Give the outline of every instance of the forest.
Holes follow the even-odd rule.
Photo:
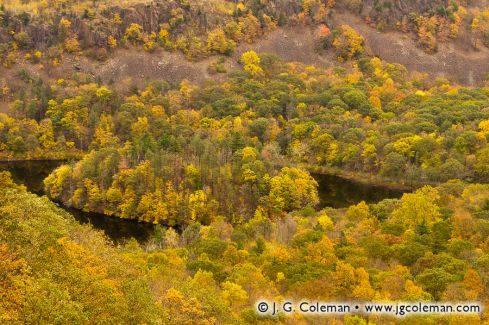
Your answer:
[[[375,204],[360,203],[339,211],[329,208],[317,211],[309,206],[295,210],[279,218],[270,218],[260,207],[249,220],[231,221],[218,215],[206,223],[194,222],[179,233],[172,228],[157,227],[154,235],[143,247],[133,240],[116,247],[109,244],[101,232],[79,224],[69,215],[47,199],[30,194],[21,186],[14,184],[5,171],[1,175],[0,212],[1,295],[0,316],[5,323],[97,323],[166,324],[303,323],[302,317],[261,318],[253,310],[253,302],[260,298],[277,299],[338,299],[358,301],[442,301],[487,300],[489,281],[488,238],[489,234],[488,209],[489,184],[466,184],[459,180],[450,181],[437,187],[425,186],[399,199],[388,199]],[[403,319],[369,316],[368,325],[395,321],[401,324],[451,323],[481,324],[481,316],[458,316],[442,317],[420,316]],[[324,320],[332,324],[368,324],[360,315],[348,315],[343,318],[330,317]]]
[[[462,0],[417,2],[406,0],[397,1],[383,0],[307,0],[261,1],[252,0],[236,1],[214,0],[210,1],[196,0],[159,0],[155,1],[133,0],[117,1],[114,6],[107,0],[82,1],[62,0],[4,0],[0,6],[0,63],[7,68],[19,62],[30,62],[35,64],[41,61],[48,65],[56,66],[69,54],[84,55],[97,60],[106,60],[118,47],[137,46],[151,53],[158,48],[182,52],[187,58],[195,60],[218,54],[231,55],[239,43],[251,43],[280,27],[301,25],[321,27],[323,38],[331,38],[329,29],[333,7],[347,10],[362,17],[366,23],[379,30],[397,30],[414,35],[419,46],[429,53],[437,52],[439,45],[456,40],[461,40],[474,49],[489,48],[489,9],[485,5]]]
[[[458,1],[433,1],[425,6],[408,1],[313,0],[263,1],[116,1],[27,1],[5,0],[0,7],[0,161],[61,161],[44,180],[44,196],[33,194],[7,171],[0,171],[0,324],[21,324],[485,324],[488,314],[397,317],[356,313],[316,317],[297,314],[259,315],[254,304],[261,299],[273,301],[300,300],[371,302],[479,302],[485,307],[489,300],[489,77],[471,86],[425,72],[416,72],[373,55],[363,34],[347,24],[332,25],[335,10],[355,15],[380,33],[405,33],[427,56],[463,41],[482,56],[489,48],[489,6]],[[105,80],[74,66],[75,73],[55,74],[53,68],[79,59],[103,62],[133,49],[156,57],[176,52],[197,66],[204,61],[212,77],[200,83],[168,76],[122,86],[123,80]],[[361,201],[343,209],[322,206],[315,174],[325,174],[406,192],[401,197],[373,202]],[[296,27],[313,29],[318,53],[334,59],[332,66],[292,61],[252,48],[276,30]],[[129,222],[152,224],[154,231],[145,243],[130,238],[118,244],[91,224],[81,224],[68,212],[69,208]]]

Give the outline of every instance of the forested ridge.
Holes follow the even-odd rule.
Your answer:
[[[99,292],[85,291],[75,294],[66,275],[45,279],[43,268],[50,269],[52,258],[37,266],[38,255],[24,255],[31,245],[43,248],[38,254],[74,254],[72,250],[95,255],[96,269],[86,270],[84,265],[63,257],[60,271],[70,268],[101,280],[101,290],[109,290],[119,309],[102,316],[113,320],[139,317],[135,323],[242,323],[300,321],[293,318],[260,319],[254,312],[253,302],[264,297],[371,300],[486,300],[487,186],[455,180],[436,187],[424,187],[397,200],[386,200],[376,204],[359,203],[347,209],[314,210],[318,201],[316,181],[301,166],[323,166],[380,175],[398,182],[407,182],[407,175],[420,182],[441,182],[462,176],[468,181],[485,182],[487,175],[487,89],[450,85],[447,81],[408,77],[402,66],[387,64],[377,59],[360,59],[350,70],[334,69],[327,71],[248,51],[242,58],[242,69],[231,72],[224,83],[193,84],[156,81],[125,96],[111,89],[109,85],[85,84],[77,80],[60,80],[47,87],[53,92],[40,122],[26,97],[12,106],[11,117],[2,114],[2,139],[16,138],[17,148],[4,141],[4,154],[14,157],[29,157],[56,152],[56,146],[66,146],[75,152],[89,152],[79,161],[58,167],[44,182],[49,197],[80,209],[165,225],[184,225],[183,232],[158,227],[152,239],[142,247],[133,241],[114,249],[93,231],[63,220],[72,220],[50,202],[25,193],[3,175],[2,205],[2,237],[5,277],[2,284],[11,299],[22,299],[19,276],[37,284],[14,312],[9,299],[2,305],[3,319],[58,322],[38,312],[40,307],[55,311],[54,305],[36,305],[36,295],[56,294],[72,309],[63,319],[83,323],[98,313],[87,301]],[[94,252],[86,233],[111,254],[98,259],[99,245]],[[353,324],[364,322],[359,315],[329,321]],[[24,242],[47,225],[52,237],[37,234],[38,242]],[[33,137],[26,124],[48,129]],[[111,276],[117,260],[124,259],[123,271]],[[431,318],[406,318],[405,322],[425,324]],[[463,317],[450,320],[479,323],[480,319]],[[39,84],[26,82],[26,94]],[[133,304],[146,307],[134,314]],[[139,290],[124,291],[127,286],[135,285]],[[60,224],[53,229],[53,213]],[[370,322],[383,322],[385,318],[370,318]],[[27,275],[20,271],[27,266],[31,270]]]
[[[438,51],[441,44],[464,44],[482,55],[488,45],[489,21],[486,2],[444,1],[295,0],[279,1],[106,1],[4,1],[0,6],[0,105],[0,160],[64,160],[44,181],[45,196],[30,194],[6,172],[0,172],[0,324],[317,324],[318,318],[296,314],[273,317],[257,315],[255,303],[260,300],[380,301],[478,301],[485,306],[489,300],[489,80],[472,87],[410,70],[372,55],[362,34],[347,24],[332,24],[334,12],[349,12],[380,32],[398,31],[411,36],[427,54]],[[117,56],[122,49],[148,52],[154,58],[178,51],[195,64],[204,59],[213,78],[197,83],[165,76],[141,84],[126,80],[104,80],[74,63],[74,71],[57,78],[51,69],[75,58],[104,61]],[[348,178],[410,190],[399,198],[370,203],[360,202],[343,209],[319,208],[318,184],[310,172],[341,174]],[[265,39],[273,30],[301,26],[314,31],[317,52],[335,60],[331,67],[292,62],[253,49],[253,44]],[[133,239],[115,244],[99,230],[79,223],[59,206],[156,225],[148,241],[139,243]],[[414,316],[403,318],[359,314],[320,316],[324,324],[479,324],[488,322],[485,309],[480,315]],[[248,44],[251,49],[235,53],[241,44]]]
[[[426,183],[439,183],[455,178],[483,182],[487,180],[489,152],[487,141],[489,125],[487,88],[469,88],[451,84],[440,78],[434,83],[423,76],[409,77],[403,66],[384,63],[376,58],[360,58],[349,70],[338,68],[327,70],[282,61],[278,58],[249,51],[242,55],[242,69],[230,72],[225,82],[194,85],[184,82],[174,85],[164,81],[153,81],[145,88],[124,96],[111,89],[110,85],[99,85],[74,79],[53,81],[51,85],[29,81],[11,107],[11,116],[1,115],[4,155],[11,158],[65,156],[91,151],[80,162],[60,168],[45,180],[48,196],[81,209],[152,222],[160,222],[154,217],[180,224],[188,224],[194,209],[201,209],[198,214],[204,219],[216,213],[232,218],[249,218],[259,206],[272,216],[317,203],[310,190],[314,181],[294,169],[298,166],[337,169],[354,174],[364,174],[410,186]],[[358,50],[346,28],[343,39],[345,55]],[[38,88],[50,90],[45,103],[25,95],[38,92]],[[284,179],[297,183],[297,193],[290,193],[279,186]],[[160,207],[169,214],[147,210],[157,208],[161,200],[181,208]]]
[[[0,198],[0,295],[0,320],[7,323],[135,323],[158,324],[313,323],[315,318],[292,316],[273,318],[261,318],[253,311],[256,299],[304,299],[370,301],[487,301],[488,283],[488,185],[474,184],[470,185],[458,180],[448,182],[436,188],[427,186],[403,197],[368,205],[363,202],[342,210],[327,209],[318,211],[308,207],[294,211],[279,219],[271,219],[258,209],[250,220],[234,222],[216,216],[206,225],[197,222],[190,225],[180,234],[171,228],[157,228],[152,239],[142,246],[133,241],[115,248],[89,226],[81,226],[68,214],[48,200],[28,193],[10,180],[8,174],[2,172]],[[398,319],[369,315],[369,324],[392,322],[403,324],[450,323],[481,324],[479,316],[413,317]],[[324,318],[330,324],[368,324],[359,314]]]

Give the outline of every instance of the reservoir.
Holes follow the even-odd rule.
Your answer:
[[[320,200],[319,208],[329,207],[338,208],[344,208],[362,201],[369,203],[374,203],[389,198],[398,198],[402,196],[402,191],[366,184],[358,183],[338,176],[325,174],[312,174],[318,183],[318,192]],[[77,221],[84,224],[88,223],[92,224],[94,228],[103,230],[108,237],[116,243],[120,243],[132,237],[139,242],[145,242],[150,238],[154,231],[154,225],[136,221],[107,216],[96,213],[87,212],[58,205],[73,215]],[[65,162],[63,161],[14,161],[10,162],[0,162],[0,171],[5,170],[10,172],[15,182],[19,184],[24,184],[30,192],[40,195],[44,195],[44,189],[43,180],[56,168]]]

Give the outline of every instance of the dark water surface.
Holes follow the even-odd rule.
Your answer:
[[[97,229],[103,230],[108,237],[116,243],[121,243],[131,238],[135,238],[140,243],[147,241],[154,231],[154,225],[135,221],[106,216],[101,214],[83,211],[57,204],[62,208],[74,216],[77,221],[83,224],[90,223]],[[44,195],[44,189],[43,180],[56,168],[65,162],[63,161],[15,161],[13,162],[0,162],[0,171],[6,170],[10,172],[15,182],[26,186],[28,190],[39,195]]]
[[[318,191],[320,202],[319,206],[322,208],[326,207],[343,208],[356,204],[362,201],[369,203],[374,203],[382,201],[383,199],[396,198],[400,198],[404,192],[400,190],[392,189],[385,187],[355,182],[338,176],[325,174],[314,174],[310,174],[315,178],[319,185]]]
[[[388,188],[357,183],[334,175],[312,174],[319,184],[320,208],[326,207],[341,208],[356,204],[363,200],[369,203],[377,202],[387,198],[399,198],[403,193],[402,191],[389,189]],[[154,233],[154,227],[152,224],[142,223],[132,220],[128,220],[112,217],[105,216],[97,213],[89,213],[59,205],[64,209],[74,215],[75,219],[81,223],[90,223],[96,228],[104,231],[106,235],[116,243],[120,243],[132,237],[141,242],[145,242]],[[15,162],[0,162],[0,171],[5,170],[10,172],[15,182],[25,185],[29,191],[40,195],[44,195],[44,189],[43,180],[57,167],[63,163],[63,161],[17,161]]]
[[[13,179],[16,183],[25,185],[30,192],[40,195],[44,195],[44,189],[43,180],[57,167],[64,163],[64,161],[10,161],[6,162],[0,161],[0,171],[9,171],[11,174]]]

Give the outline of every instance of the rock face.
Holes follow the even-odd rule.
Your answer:
[[[65,12],[53,12],[49,18],[24,14],[14,15],[0,12],[0,44],[12,40],[11,32],[26,32],[30,38],[32,44],[38,49],[45,50],[51,46],[63,41],[65,37],[59,27],[59,23],[62,17],[71,21],[71,29],[76,35],[83,48],[89,48],[104,49],[108,48],[107,39],[110,34],[118,40],[122,38],[127,27],[134,23],[141,25],[146,33],[158,33],[162,24],[167,24],[171,25],[172,34],[189,34],[197,36],[225,23],[230,17],[213,8],[212,2],[197,1],[187,4],[178,0],[154,0],[147,3],[137,3],[128,8],[115,5],[107,8],[90,17],[83,13]],[[430,13],[441,12],[446,9],[450,0],[364,0],[360,1],[342,0],[337,0],[337,7],[350,9],[357,15],[370,18],[374,21],[382,21],[388,26],[394,26],[397,22],[405,20],[410,13]],[[256,10],[262,13],[264,8],[268,14],[277,17],[281,16],[292,17],[301,11],[301,1],[293,0],[278,0],[260,3]],[[120,23],[113,20],[117,14],[120,18]]]
[[[0,42],[5,42],[11,39],[10,32],[27,32],[36,48],[45,49],[63,38],[62,33],[58,28],[59,22],[63,16],[71,22],[71,29],[77,34],[79,42],[86,46],[107,47],[107,38],[109,34],[118,38],[122,37],[126,28],[133,23],[141,25],[146,33],[158,32],[162,23],[168,23],[172,17],[172,11],[177,10],[182,14],[183,21],[191,21],[197,24],[197,29],[205,27],[206,19],[205,14],[200,11],[198,6],[184,8],[175,0],[156,0],[149,3],[140,3],[128,8],[113,6],[99,13],[94,17],[88,18],[83,14],[76,14],[71,12],[65,13],[58,12],[48,19],[26,14],[20,15],[13,15],[7,12],[2,15],[1,11],[0,13],[0,33]],[[117,13],[121,19],[120,23],[114,23],[113,18]],[[24,23],[26,15],[29,24]],[[178,26],[172,29],[178,30]],[[45,22],[50,19],[50,23]]]
[[[438,8],[444,7],[448,7],[448,0],[395,0],[397,1],[392,1],[396,12],[397,11],[403,14],[407,14],[413,11],[422,12],[426,12],[434,10]]]
[[[122,38],[127,27],[132,23],[140,24],[146,33],[158,32],[161,24],[171,22],[176,12],[181,14],[181,23],[173,23],[172,32],[195,35],[212,29],[217,24],[223,24],[230,16],[209,15],[211,2],[192,0],[192,6],[183,6],[181,0],[154,0],[146,4],[136,4],[131,7],[112,6],[89,18],[80,13],[54,13],[51,20],[27,17],[20,15],[13,16],[0,12],[0,57],[2,53],[2,47],[12,40],[11,31],[27,33],[31,44],[49,54],[63,36],[58,27],[62,17],[71,21],[71,31],[75,33],[82,47],[90,50],[94,57],[104,59],[99,62],[83,56],[76,63],[70,62],[70,55],[65,53],[60,67],[30,72],[36,75],[50,74],[59,78],[80,71],[100,78],[105,82],[128,79],[127,84],[144,85],[148,80],[165,78],[177,82],[185,78],[195,82],[201,82],[207,79],[216,79],[216,75],[209,75],[207,69],[216,58],[188,62],[182,53],[170,53],[160,50],[153,53],[130,50],[118,50],[107,56],[107,39],[110,34],[118,39]],[[392,26],[412,12],[423,13],[433,13],[446,8],[448,0],[368,0],[358,1],[363,5],[355,10],[346,5],[352,0],[336,0],[339,10],[334,10],[332,15],[328,16],[328,25],[332,28],[347,23],[364,36],[371,53],[387,61],[403,64],[410,70],[429,73],[434,76],[444,76],[464,84],[482,83],[489,69],[489,50],[485,48],[471,52],[470,35],[440,46],[439,54],[426,54],[409,35],[386,29],[386,33],[380,33],[365,23],[365,17],[382,20]],[[249,44],[243,42],[238,45],[233,56],[226,59],[227,68],[235,67],[240,55],[245,51],[252,50],[276,55],[287,61],[295,61],[327,67],[339,64],[333,52],[317,53],[318,34],[312,29],[301,24],[294,25],[290,22],[290,26],[280,27]],[[278,0],[266,2],[268,13],[285,13],[291,17],[302,9],[297,0]],[[489,6],[489,0],[472,0],[470,6]],[[16,73],[7,73],[0,65],[0,83]],[[31,64],[21,66],[28,70],[34,69]],[[120,22],[113,21],[116,14],[120,17]],[[101,51],[100,58],[94,51]],[[127,87],[123,82],[120,87]]]
[[[381,19],[389,25],[402,20],[404,16],[408,16],[411,12],[422,13],[434,13],[445,10],[449,4],[449,0],[363,0],[360,6],[354,7],[343,4],[344,7],[348,7],[348,9],[355,11],[363,16],[367,16],[375,20]]]
[[[456,82],[466,85],[479,85],[485,80],[489,71],[489,49],[483,48],[478,51],[471,50],[469,46],[463,46],[463,43],[453,42],[440,45],[438,52],[433,54],[428,54],[419,47],[415,39],[404,33],[397,31],[380,32],[376,29],[366,25],[364,21],[357,16],[345,11],[346,12],[334,14],[333,25],[346,24],[352,27],[364,37],[368,48],[372,55],[377,56],[390,63],[398,63],[403,65],[411,72],[417,71],[418,72],[429,73],[433,78],[440,77],[444,77]]]
[[[0,26],[0,42],[6,42],[9,38],[9,31],[14,31],[15,33],[26,32],[30,37],[36,48],[44,49],[52,45],[62,38],[61,32],[58,28],[58,24],[62,16],[70,21],[72,26],[71,29],[76,32],[79,41],[87,46],[107,47],[107,39],[108,35],[122,36],[126,28],[132,23],[140,24],[146,32],[157,32],[161,23],[167,22],[170,17],[171,10],[178,6],[172,1],[165,1],[159,0],[147,5],[143,4],[138,4],[130,8],[123,8],[115,6],[104,11],[102,15],[89,19],[84,18],[83,15],[76,15],[72,13],[58,13],[53,17],[51,25],[34,17],[25,27],[20,16],[9,16],[6,22],[4,18],[4,26],[7,25],[7,29]],[[117,24],[111,23],[111,19],[118,13],[121,18],[121,23]]]
[[[62,10],[58,11],[53,11],[45,16],[32,15],[28,14],[15,14],[0,11],[0,42],[6,42],[12,40],[11,33],[27,32],[35,48],[45,49],[64,40],[63,32],[59,28],[59,23],[62,17],[71,21],[71,30],[75,32],[81,44],[87,47],[107,48],[107,38],[110,34],[117,39],[121,39],[127,27],[134,23],[141,25],[146,33],[159,32],[161,24],[167,24],[171,26],[172,35],[189,34],[197,36],[202,35],[218,26],[222,26],[233,17],[230,13],[216,7],[214,2],[203,0],[187,2],[179,0],[154,0],[146,3],[136,3],[129,7],[123,7],[115,4],[93,14],[71,12]],[[282,15],[286,17],[295,15],[301,11],[301,2],[296,0],[278,0],[254,4],[253,10],[262,13],[267,13],[275,17]],[[120,21],[113,21],[116,15],[120,16]]]

